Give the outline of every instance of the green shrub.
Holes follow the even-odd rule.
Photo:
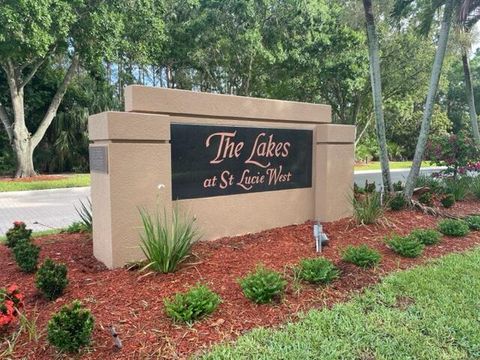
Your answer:
[[[421,204],[428,206],[432,206],[433,202],[433,197],[431,192],[426,192],[422,194],[421,194],[418,199]]]
[[[389,202],[390,209],[396,211],[403,209],[406,205],[406,201],[403,195],[403,194],[398,193],[400,194],[396,194]]]
[[[13,227],[9,229],[6,233],[6,245],[11,248],[14,248],[16,244],[19,240],[28,239],[32,238],[31,237],[32,230],[26,228],[26,224],[23,222],[19,221],[15,221]]]
[[[62,231],[62,232],[71,234],[74,233],[81,233],[90,232],[83,222],[74,222]]]
[[[342,255],[342,259],[346,262],[352,263],[360,267],[365,268],[373,267],[379,264],[381,257],[380,253],[376,250],[371,248],[366,245],[362,245],[358,246],[350,246],[345,249]]]
[[[440,232],[446,235],[458,237],[467,235],[469,232],[469,227],[467,223],[465,221],[461,220],[449,219],[444,219],[446,220],[441,220],[438,224],[438,228]]]
[[[425,245],[433,245],[439,243],[441,239],[441,234],[437,231],[433,229],[414,229],[410,234],[410,236],[412,236]]]
[[[143,227],[143,232],[141,235],[141,248],[149,263],[144,267],[160,272],[165,273],[174,272],[179,264],[190,254],[191,247],[199,238],[198,232],[194,225],[194,218],[188,219],[180,214],[177,207],[173,208],[170,224],[165,211],[162,220],[157,212],[156,216],[151,215],[144,209],[140,210]]]
[[[190,288],[187,292],[181,293],[177,293],[173,298],[164,300],[165,310],[167,315],[177,321],[182,321],[188,323],[190,323],[215,311],[221,301],[220,297],[206,286],[198,283],[195,287]]]
[[[403,191],[404,190],[404,186],[402,182],[403,181],[399,181],[395,183],[393,183],[393,190],[397,192]]]
[[[440,201],[443,206],[443,207],[448,208],[452,207],[455,203],[455,196],[452,194],[447,194],[443,196]]]
[[[28,273],[33,273],[37,269],[38,259],[40,251],[40,247],[39,247],[34,244],[28,239],[24,239],[17,241],[13,250],[14,257],[17,264],[22,271]]]
[[[92,233],[93,226],[93,222],[92,205],[91,200],[87,198],[87,202],[80,201],[80,206],[78,209],[75,205],[75,209],[81,220],[80,223],[81,223],[84,230],[86,232]]]
[[[471,179],[468,177],[461,177],[463,178],[456,179],[450,178],[452,179],[445,179],[444,181],[445,193],[454,195],[455,201],[463,201],[468,194],[470,190]]]
[[[324,258],[318,257],[320,258],[305,259],[301,260],[299,264],[298,268],[295,269],[296,275],[301,279],[308,282],[318,284],[325,284],[329,283],[335,279],[339,277],[340,272],[330,261]]]
[[[471,230],[480,230],[480,215],[475,215],[471,216],[468,216],[465,220]]]
[[[362,196],[353,197],[352,203],[354,211],[354,217],[357,223],[362,224],[371,224],[376,223],[378,219],[382,216],[383,212],[383,208],[381,202],[381,197],[380,193],[376,192]]]
[[[424,248],[424,244],[419,241],[416,237],[412,236],[404,236],[394,235],[388,239],[387,238],[387,243],[390,248],[396,253],[404,257],[414,258],[420,256],[422,253]]]
[[[59,297],[63,294],[64,290],[68,284],[67,271],[68,273],[67,267],[63,264],[58,264],[50,259],[46,259],[39,269],[36,275],[35,282],[37,288],[48,300],[53,300]]]
[[[245,296],[249,299],[259,304],[268,303],[274,300],[281,297],[285,290],[287,283],[279,273],[269,269],[267,269],[262,266],[257,266],[256,271],[250,273],[238,281],[241,287]]]
[[[52,319],[48,322],[47,333],[47,337],[49,342],[60,350],[68,352],[78,352],[81,348],[90,344],[92,334],[94,326],[94,319],[89,310],[83,307],[79,301],[75,301],[69,306],[63,306],[60,311],[53,315]]]

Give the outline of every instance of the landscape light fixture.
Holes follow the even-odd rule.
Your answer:
[[[314,224],[313,229],[313,234],[315,239],[316,247],[316,252],[321,252],[322,250],[322,245],[328,243],[328,239],[327,235],[323,232],[323,227],[318,221]]]

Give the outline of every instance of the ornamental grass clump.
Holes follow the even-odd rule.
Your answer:
[[[16,244],[18,241],[31,238],[32,230],[26,228],[26,224],[24,222],[20,221],[16,221],[13,223],[13,227],[8,230],[6,234],[6,245],[10,248],[14,248]]]
[[[324,258],[320,257],[319,258],[305,259],[301,260],[298,267],[294,270],[298,278],[313,284],[326,284],[331,282],[339,277],[340,271],[328,260]]]
[[[59,349],[63,351],[72,353],[77,352],[82,348],[90,344],[92,334],[94,326],[94,318],[89,310],[83,307],[79,301],[73,301],[70,306],[63,306],[60,311],[53,315],[52,319],[48,322],[47,333],[47,338],[50,343]]]
[[[56,263],[50,259],[46,259],[39,269],[36,275],[35,280],[35,284],[38,290],[49,300],[54,300],[62,295],[65,289],[68,284],[68,280],[67,275],[68,271],[66,265]]]
[[[470,185],[470,189],[471,193],[475,196],[476,199],[480,199],[480,176],[476,176],[478,177],[473,178],[471,183]]]
[[[366,245],[361,245],[359,246],[349,246],[343,251],[342,256],[342,260],[346,262],[351,263],[363,268],[368,268],[376,266],[380,263],[381,257],[380,253],[376,250]]]
[[[78,221],[79,227],[82,231],[80,232],[85,232],[92,233],[93,227],[93,219],[92,204],[91,200],[87,198],[87,202],[80,201],[80,205],[78,209],[75,205],[75,209],[81,220],[79,223]]]
[[[213,313],[221,302],[221,298],[214,292],[205,285],[199,284],[182,293],[177,293],[172,299],[164,299],[165,313],[175,321],[179,321],[189,323]]]
[[[147,260],[147,264],[143,269],[150,269],[158,272],[167,273],[173,272],[177,269],[178,265],[186,259],[190,253],[192,245],[200,238],[198,231],[194,224],[195,218],[189,218],[185,215],[180,214],[178,208],[174,207],[170,221],[167,217],[165,210],[162,219],[157,211],[156,215],[152,215],[145,209],[140,210],[143,227],[143,232],[141,235],[141,248]]]
[[[418,228],[420,229],[414,229],[409,235],[415,238],[423,244],[426,245],[433,245],[439,243],[441,240],[441,233],[433,229],[422,229]]]
[[[454,195],[455,201],[460,201],[464,200],[470,191],[470,187],[472,182],[471,178],[467,177],[463,177],[458,179],[449,178],[444,180],[445,193]]]
[[[379,218],[383,215],[383,207],[381,201],[381,195],[377,192],[372,192],[374,193],[369,193],[362,196],[357,196],[353,197],[352,202],[354,213],[354,218],[358,224],[373,224],[377,222]]]
[[[252,301],[259,304],[271,303],[274,300],[280,299],[284,292],[287,284],[287,281],[277,272],[266,268],[262,266],[257,266],[256,270],[238,281],[245,296]]]
[[[404,257],[413,258],[420,256],[422,253],[425,245],[419,241],[416,237],[412,236],[404,236],[394,235],[386,240],[388,246],[396,253]]]
[[[464,219],[468,225],[471,230],[480,230],[480,215],[471,215],[473,216],[469,216]]]
[[[442,234],[455,237],[459,237],[467,235],[469,232],[469,226],[466,222],[462,220],[450,219],[443,219],[438,224],[438,229]]]
[[[36,271],[38,262],[38,259],[41,248],[32,243],[30,239],[23,239],[18,241],[13,249],[13,254],[16,262],[20,269],[24,272],[28,273],[32,273]]]

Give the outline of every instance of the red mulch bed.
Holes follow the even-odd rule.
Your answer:
[[[0,177],[0,182],[35,182],[39,181],[60,180],[65,179],[69,176],[61,175],[36,175],[38,176],[34,176],[26,178],[20,178],[4,177]]]
[[[44,329],[51,314],[74,299],[81,299],[92,311],[96,319],[92,348],[78,356],[83,359],[184,358],[204,350],[215,343],[234,339],[246,331],[259,326],[274,326],[296,318],[299,311],[330,306],[337,302],[344,301],[390,272],[411,267],[448,253],[462,251],[480,244],[480,232],[472,233],[464,238],[445,238],[441,244],[426,248],[423,255],[416,259],[401,258],[386,247],[383,238],[393,231],[404,234],[417,227],[434,227],[438,219],[421,213],[406,210],[399,212],[389,212],[380,225],[360,226],[353,223],[351,219],[345,219],[326,224],[325,229],[331,240],[322,255],[334,261],[343,273],[339,280],[326,287],[303,285],[300,290],[292,286],[290,267],[296,264],[301,258],[317,256],[314,249],[311,224],[288,226],[258,233],[195,244],[194,251],[196,257],[174,274],[154,274],[145,276],[137,271],[128,271],[124,269],[107,270],[93,258],[91,238],[81,234],[63,234],[47,236],[35,241],[42,246],[41,258],[49,257],[66,263],[69,268],[70,283],[64,296],[54,302],[47,302],[36,292],[32,275],[22,274],[17,268],[8,249],[0,245],[0,286],[16,282],[26,294],[26,316],[38,315],[37,326],[43,335],[37,344],[28,341],[24,333],[15,348],[15,358],[42,359],[58,358],[56,351],[46,342]],[[222,297],[223,302],[213,315],[196,323],[192,326],[174,325],[163,313],[163,298],[183,290],[199,281],[207,282]],[[243,296],[237,280],[261,262],[267,266],[286,273],[290,280],[286,296],[279,305],[255,305]],[[363,270],[340,260],[340,251],[349,244],[367,244],[378,249],[383,255],[382,264],[376,269]],[[125,345],[121,351],[115,351],[108,329],[113,323]],[[465,209],[479,209],[478,202],[465,202],[456,205],[461,212]]]

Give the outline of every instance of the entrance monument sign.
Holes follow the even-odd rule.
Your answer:
[[[110,268],[122,266],[128,262],[142,259],[143,255],[139,247],[141,224],[138,208],[143,207],[154,211],[158,205],[169,213],[174,203],[195,217],[205,240],[237,235],[313,220],[330,221],[352,214],[349,199],[353,185],[353,163],[355,130],[353,126],[331,124],[331,111],[330,106],[138,86],[128,86],[125,91],[125,112],[107,112],[90,116],[89,121],[92,202],[93,206],[93,239],[95,256]]]

